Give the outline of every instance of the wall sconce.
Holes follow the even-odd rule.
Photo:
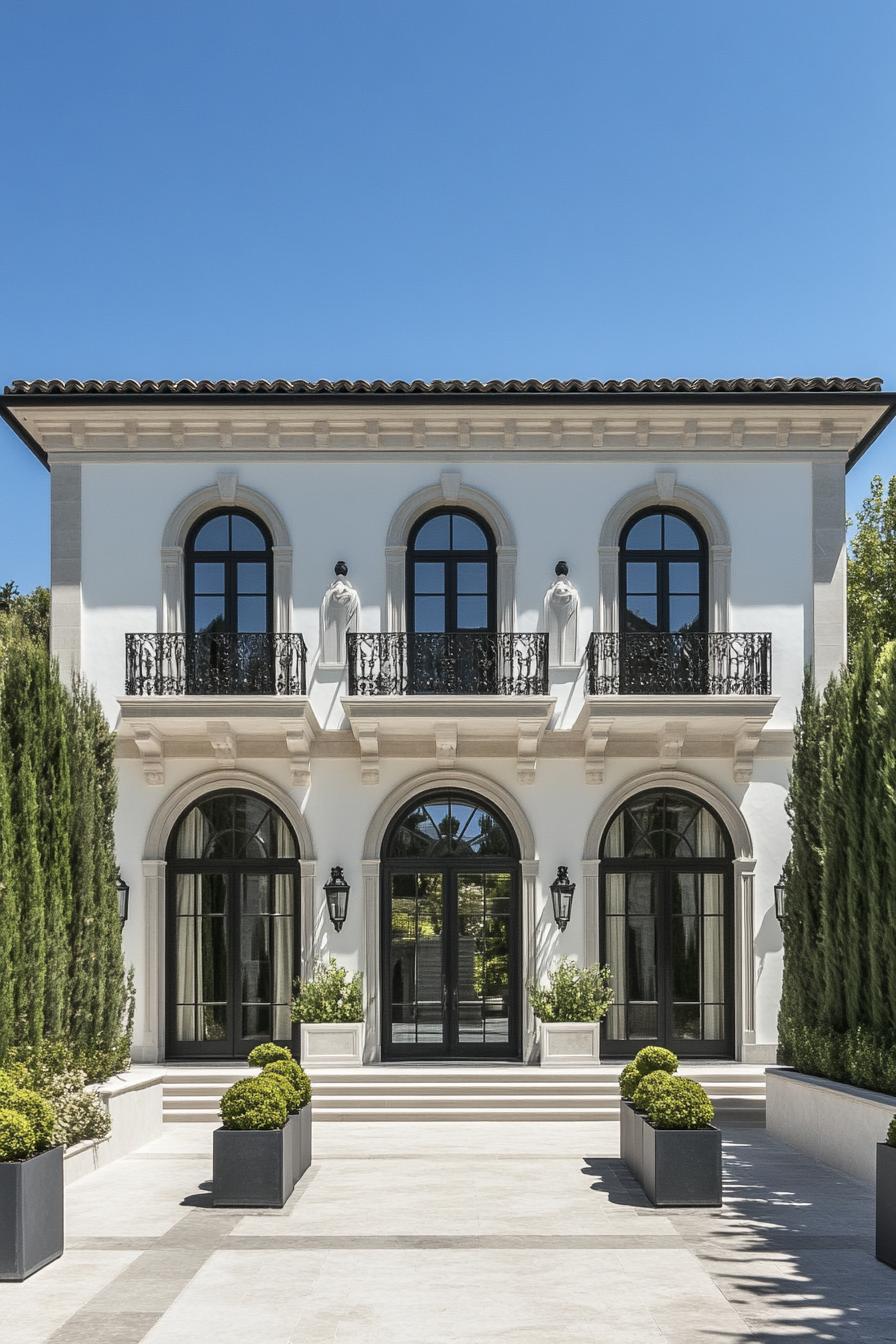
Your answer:
[[[122,877],[119,870],[116,885],[120,923],[122,928],[128,917],[129,899],[129,886]]]
[[[774,887],[775,911],[778,922],[783,928],[786,907],[787,889],[784,879],[784,874],[783,872],[778,882]]]
[[[566,929],[571,915],[572,902],[576,884],[569,880],[567,867],[562,865],[558,867],[556,879],[550,885],[555,923],[561,932]]]
[[[346,918],[350,886],[345,880],[342,866],[332,867],[330,879],[324,886],[329,917],[336,931],[341,931]]]

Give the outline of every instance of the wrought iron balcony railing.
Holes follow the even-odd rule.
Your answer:
[[[598,632],[591,635],[587,650],[588,692],[594,695],[634,694],[763,695],[771,693],[771,635],[766,633],[621,633]]]
[[[452,633],[392,633],[348,634],[348,654],[349,694],[363,696],[407,695],[497,695],[518,696],[547,694],[548,640],[546,633],[504,633],[472,631]]]
[[[300,634],[202,632],[197,634],[169,633],[126,634],[126,694],[135,696],[224,695],[304,695],[306,690],[306,646]]]

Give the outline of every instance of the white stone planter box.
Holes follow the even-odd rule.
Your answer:
[[[766,1126],[770,1134],[821,1162],[869,1184],[876,1180],[877,1144],[885,1139],[889,1123],[896,1111],[896,1097],[782,1069],[768,1069],[766,1073]]]
[[[64,1181],[68,1184],[162,1136],[162,1085],[165,1071],[157,1066],[133,1065],[129,1070],[89,1089],[96,1092],[110,1114],[112,1125],[110,1134],[103,1140],[86,1140],[64,1151]]]
[[[599,1053],[600,1023],[572,1023],[540,1022],[541,1067],[593,1067],[600,1063]]]
[[[301,1061],[304,1068],[325,1067],[347,1067],[362,1066],[363,1023],[323,1023],[317,1024],[301,1023]]]

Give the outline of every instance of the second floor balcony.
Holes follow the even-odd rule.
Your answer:
[[[125,684],[127,696],[256,695],[304,696],[306,692],[306,646],[301,634],[242,633],[205,631],[200,633],[143,633],[126,635],[126,667]]]
[[[770,633],[688,632],[598,632],[591,635],[587,652],[587,689],[591,696],[611,695],[766,696],[771,694],[771,637]]]
[[[347,636],[349,696],[545,696],[548,691],[548,638],[542,633],[462,631],[446,633],[410,633],[396,632],[351,634]]]

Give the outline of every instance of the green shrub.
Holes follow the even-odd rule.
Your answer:
[[[300,1096],[288,1078],[280,1074],[264,1075],[267,1081],[276,1088],[284,1103],[288,1115],[297,1113],[300,1108]]]
[[[689,1130],[710,1126],[714,1116],[714,1109],[711,1100],[703,1087],[695,1081],[686,1077],[665,1075],[666,1079],[665,1086],[654,1089],[645,1109],[648,1120],[657,1128]],[[645,1079],[645,1084],[654,1074]]]
[[[622,1097],[628,1100],[632,1099],[634,1092],[642,1080],[643,1076],[633,1061],[624,1066],[619,1077],[619,1087]]]
[[[896,1147],[896,1115],[891,1120],[887,1132],[886,1143],[890,1146]]]
[[[223,1095],[220,1110],[223,1128],[233,1130],[270,1130],[283,1128],[287,1118],[287,1108],[282,1089],[273,1080],[260,1077],[242,1079],[231,1086]]]
[[[15,1089],[8,1100],[4,1099],[3,1104],[23,1115],[30,1123],[35,1137],[36,1151],[40,1152],[52,1146],[55,1123],[55,1113],[51,1104],[32,1089]]]
[[[634,1107],[640,1112],[646,1113],[654,1097],[669,1085],[672,1075],[663,1070],[657,1070],[642,1076],[640,1081],[633,1093],[632,1100]]]
[[[290,1109],[299,1109],[307,1105],[311,1099],[311,1083],[307,1074],[295,1060],[276,1060],[264,1067],[262,1076],[282,1077],[286,1079],[293,1090],[298,1096],[298,1106]]]
[[[254,1067],[262,1068],[275,1061],[293,1061],[293,1056],[291,1050],[273,1042],[264,1042],[253,1048],[248,1057],[248,1063]]]
[[[27,1118],[18,1111],[3,1107],[0,1111],[0,1162],[23,1160],[33,1156],[37,1150],[37,1140],[32,1126]]]
[[[636,1054],[634,1063],[643,1077],[659,1069],[671,1075],[677,1071],[679,1064],[678,1057],[672,1052],[662,1047],[656,1046],[648,1046],[643,1048]]]
[[[111,1130],[111,1120],[107,1109],[95,1093],[85,1090],[88,1082],[87,1072],[81,1064],[84,1054],[61,1041],[47,1041],[40,1046],[11,1051],[7,1057],[6,1067],[0,1077],[11,1080],[15,1086],[29,1089],[40,1094],[52,1107],[55,1115],[52,1142],[69,1147],[81,1141],[104,1139]]]
[[[332,955],[327,963],[318,963],[310,980],[304,982],[298,981],[292,1007],[292,1020],[311,1024],[337,1022],[363,1022],[363,977],[360,970],[349,977],[345,968],[338,965]]]
[[[548,986],[529,985],[528,990],[529,1002],[536,1016],[543,1022],[600,1022],[613,1002],[612,974],[608,966],[581,967],[569,956],[555,962],[548,976]]]

